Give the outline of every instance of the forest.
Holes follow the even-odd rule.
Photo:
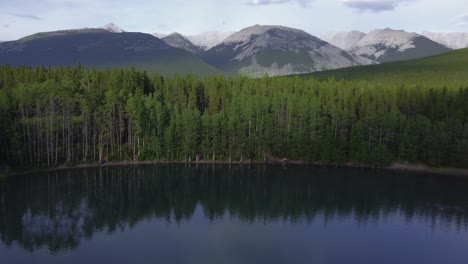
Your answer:
[[[100,163],[111,161],[155,160],[162,161],[193,161],[197,156],[204,160],[227,161],[267,161],[273,158],[283,158],[334,165],[338,165],[350,162],[370,166],[385,166],[394,162],[409,163],[423,163],[431,166],[468,168],[468,85],[451,85],[447,87],[425,83],[396,84],[374,81],[317,80],[312,77],[303,76],[250,79],[245,77],[199,77],[192,75],[167,77],[129,69],[90,70],[80,66],[55,69],[1,66],[0,71],[0,161],[15,167],[53,167],[65,164]]]

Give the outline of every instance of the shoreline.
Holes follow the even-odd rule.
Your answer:
[[[6,177],[11,176],[22,175],[34,173],[59,171],[62,170],[86,168],[111,167],[127,166],[146,165],[169,165],[174,164],[197,165],[279,165],[286,166],[290,165],[297,166],[310,166],[325,167],[351,168],[374,169],[407,172],[412,172],[444,175],[457,176],[464,176],[468,177],[468,169],[458,168],[442,168],[432,167],[422,164],[413,164],[393,163],[389,166],[383,167],[378,167],[359,164],[349,162],[347,163],[337,165],[331,164],[324,164],[320,162],[309,162],[294,160],[281,161],[277,160],[268,162],[262,161],[220,161],[204,160],[188,162],[190,161],[169,161],[157,160],[155,161],[130,161],[108,162],[102,164],[96,163],[87,163],[72,165],[61,165],[56,167],[46,168],[35,168],[16,171],[14,169],[9,171]]]

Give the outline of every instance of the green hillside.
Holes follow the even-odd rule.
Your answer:
[[[454,85],[466,85],[468,82],[468,49],[462,49],[435,56],[420,59],[372,65],[353,67],[327,71],[317,72],[306,75],[315,77],[321,80],[333,77],[337,79],[354,80],[378,81],[382,83],[405,84],[419,84]]]

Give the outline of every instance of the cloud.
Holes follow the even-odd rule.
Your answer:
[[[3,27],[5,28],[9,28],[11,26],[8,24],[4,24]]]
[[[37,16],[33,15],[23,14],[9,14],[16,17],[29,19],[36,20],[41,20],[41,18]]]
[[[393,11],[399,6],[403,4],[412,1],[410,0],[345,0],[344,5],[350,8],[355,9],[359,12],[365,12],[367,11],[376,13],[380,12],[389,11]]]
[[[250,0],[245,4],[252,6],[258,6],[275,5],[289,3],[298,3],[300,6],[305,7],[309,6],[310,4],[313,0]]]

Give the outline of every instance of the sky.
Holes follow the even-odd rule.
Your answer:
[[[266,25],[282,25],[302,29],[318,37],[330,31],[342,31],[357,30],[365,32],[380,28],[402,29],[413,32],[431,31],[442,32],[468,32],[468,0],[268,0],[101,0],[0,0],[0,41],[15,40],[25,36],[39,32],[89,27],[100,27],[112,22],[127,31],[165,34],[175,32],[192,36],[207,31],[237,31],[243,28],[257,24]]]

